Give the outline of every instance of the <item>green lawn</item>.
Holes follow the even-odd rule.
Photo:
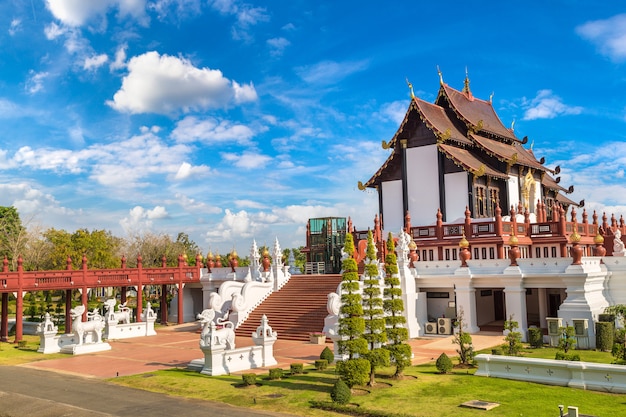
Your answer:
[[[350,406],[355,410],[367,410],[424,417],[465,416],[514,416],[553,417],[558,416],[558,405],[578,406],[581,414],[600,416],[626,415],[626,395],[604,393],[500,379],[473,376],[475,369],[457,369],[447,375],[438,375],[433,364],[407,367],[404,380],[389,379],[392,369],[383,369],[377,378],[379,385],[373,388],[357,387]],[[310,367],[302,375],[289,375],[285,368],[286,377],[277,381],[269,381],[267,371],[257,377],[257,386],[245,388],[240,375],[210,377],[194,372],[178,369],[168,370],[126,377],[113,378],[109,382],[172,395],[211,400],[240,406],[306,416],[337,416],[341,414],[310,408],[310,401],[330,401],[329,391],[336,378],[333,369],[318,372]],[[12,365],[67,356],[62,354],[44,355],[36,352],[39,340],[38,336],[24,336],[26,346],[21,348],[11,343],[0,343],[0,365]],[[577,350],[583,361],[611,363],[613,359],[610,354],[601,352]],[[472,400],[479,400],[500,403],[499,407],[489,411],[461,408],[459,404]],[[553,348],[527,349],[522,352],[522,356],[553,359],[557,350]]]
[[[404,380],[393,380],[388,377],[392,370],[387,370],[376,379],[381,385],[375,388],[357,387],[351,401],[354,409],[427,417],[462,416],[516,416],[551,417],[558,416],[558,404],[578,406],[580,413],[598,416],[626,415],[626,396],[507,380],[473,376],[474,369],[456,370],[447,375],[437,374],[433,364],[407,368]],[[283,412],[306,416],[340,415],[309,407],[309,401],[330,401],[329,391],[336,377],[333,370],[319,371],[308,369],[305,374],[288,376],[279,381],[269,381],[267,374],[257,376],[257,386],[245,388],[241,386],[242,376],[208,377],[195,372],[180,370],[170,370],[141,375],[111,379],[113,383],[174,395],[212,400],[251,408]],[[500,406],[490,411],[461,408],[459,404],[471,400],[498,402]]]

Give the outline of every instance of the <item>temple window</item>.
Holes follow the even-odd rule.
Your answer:
[[[553,208],[555,201],[552,197],[547,197],[545,200],[545,206],[547,219],[553,220]]]
[[[487,217],[486,196],[486,187],[482,185],[475,185],[475,217]]]
[[[499,205],[499,189],[496,187],[490,187],[488,191],[489,193],[489,210],[488,214],[490,217],[494,217],[496,212],[496,209]]]

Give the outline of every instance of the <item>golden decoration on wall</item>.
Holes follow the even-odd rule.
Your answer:
[[[382,148],[386,150],[389,149],[390,149],[392,141],[388,142],[387,142],[384,140],[382,140]]]
[[[358,181],[358,185],[357,185],[359,190],[364,191],[366,188],[362,182],[360,181]]]

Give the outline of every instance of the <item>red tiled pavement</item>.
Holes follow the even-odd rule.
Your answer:
[[[193,323],[175,326],[159,327],[156,336],[110,341],[111,350],[102,352],[34,362],[24,365],[35,368],[44,369],[96,378],[107,378],[137,374],[178,367],[184,368],[191,360],[204,358],[199,346],[200,325]],[[288,341],[280,340],[280,336],[274,346],[274,355],[278,363],[277,367],[288,368],[291,363],[313,363],[318,357],[325,346],[296,341]],[[455,346],[452,342],[452,336],[429,337],[409,340],[414,355],[413,364],[425,363],[436,359],[443,351],[450,356],[456,356]],[[475,350],[483,349],[503,343],[503,337],[494,333],[472,335]],[[236,347],[252,346],[251,337],[236,336]],[[263,368],[256,372],[267,372]],[[332,343],[325,344],[332,349]]]

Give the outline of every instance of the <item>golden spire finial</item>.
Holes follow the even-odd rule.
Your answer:
[[[468,94],[471,94],[470,88],[470,84],[467,67],[465,68],[466,76],[464,81],[464,85],[463,92],[464,92]]]
[[[408,77],[406,78],[406,82],[410,90],[410,95],[413,100],[415,97],[413,88],[412,83],[409,82]]]
[[[440,84],[443,85],[444,83],[442,73],[438,65],[437,66],[437,70],[440,80]]]
[[[493,92],[490,94],[489,101],[491,104],[493,101],[494,92]]]
[[[514,132],[515,119],[514,118],[511,124],[511,129],[510,127],[511,132]]]
[[[466,238],[464,230],[463,229],[462,237],[460,241],[459,242],[459,247],[462,248],[467,248],[469,247],[469,243],[467,239]]]

